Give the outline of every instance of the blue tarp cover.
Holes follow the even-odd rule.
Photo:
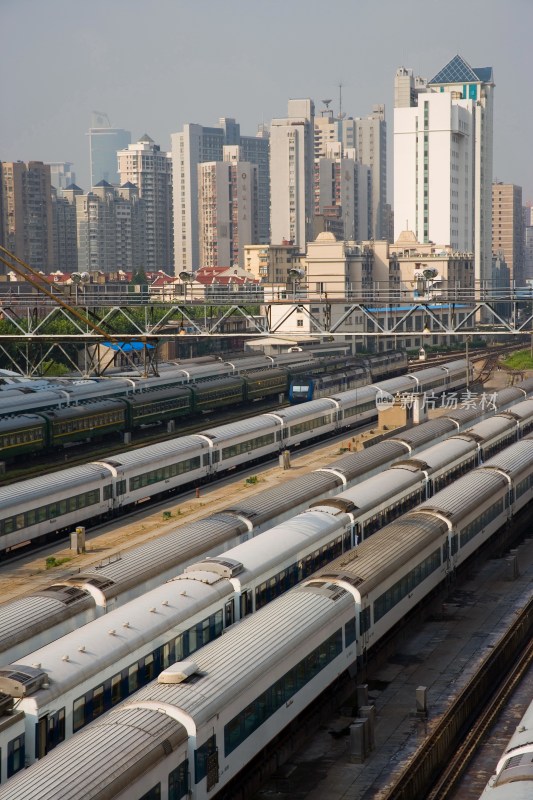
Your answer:
[[[117,343],[107,342],[103,342],[103,344],[111,349],[124,352],[139,351],[145,348],[150,349],[154,349],[154,345],[147,343],[133,341],[131,342],[121,342]]]

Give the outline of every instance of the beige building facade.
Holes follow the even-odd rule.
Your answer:
[[[523,286],[525,282],[524,257],[524,234],[522,200],[522,187],[516,185],[493,182],[492,187],[492,251],[494,255],[502,256],[510,270],[510,280],[517,286]]]
[[[53,217],[50,166],[38,161],[25,162],[0,162],[0,242],[9,250],[35,269],[49,274],[54,268]]]

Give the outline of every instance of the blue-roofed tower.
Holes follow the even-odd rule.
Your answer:
[[[474,252],[475,278],[477,282],[488,281],[492,275],[492,186],[493,164],[493,72],[491,67],[472,67],[461,55],[456,55],[428,81],[413,77],[412,71],[402,67],[397,72],[395,84],[394,167],[396,236],[407,224],[413,228],[420,242],[433,241],[448,244],[458,251]]]

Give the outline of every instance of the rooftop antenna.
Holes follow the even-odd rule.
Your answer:
[[[321,101],[325,106],[326,107],[322,112],[323,117],[324,115],[329,116],[330,111],[329,106],[333,100],[329,99],[325,99]]]
[[[341,80],[338,85],[339,89],[339,110],[338,119],[340,120],[344,119],[345,115],[342,111],[342,92],[343,84]]]

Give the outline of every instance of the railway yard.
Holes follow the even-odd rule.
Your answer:
[[[451,761],[450,741],[458,743],[473,727],[473,717],[459,723],[446,719],[454,703],[464,709],[464,696],[470,681],[484,674],[476,691],[483,694],[496,675],[505,676],[504,683],[511,679],[502,665],[486,666],[487,657],[510,646],[499,642],[531,600],[531,582],[533,578],[533,545],[530,506],[517,506],[512,528],[520,542],[513,551],[495,549],[483,558],[474,555],[452,584],[428,598],[428,607],[397,632],[388,633],[383,645],[365,662],[358,656],[357,688],[347,677],[338,686],[338,696],[345,698],[336,710],[330,694],[318,702],[307,721],[304,715],[297,733],[293,723],[262,756],[270,767],[258,769],[252,782],[228,781],[217,793],[216,781],[206,768],[208,796],[259,800],[298,798],[305,800],[403,800],[429,798],[433,800],[473,800],[479,798],[511,732],[512,722],[520,719],[530,701],[533,676],[530,659],[524,663],[514,694],[499,701],[505,715],[492,714],[499,728],[488,727],[484,749],[480,749],[481,735],[473,733],[478,761],[471,762],[461,753],[452,764],[443,785],[436,785],[430,760]],[[392,432],[379,429],[371,419],[365,425],[291,453],[290,464],[267,462],[240,466],[240,472],[231,471],[210,484],[186,487],[182,495],[157,498],[154,504],[136,506],[126,517],[104,521],[87,532],[86,553],[75,554],[65,541],[43,544],[34,553],[22,553],[0,564],[3,604],[16,602],[30,595],[44,595],[50,585],[82,585],[77,576],[101,573],[133,548],[140,548],[208,517],[226,514],[228,509],[239,515],[267,492],[314,473],[336,472],[344,458],[364,452],[372,440],[394,439]],[[460,432],[478,423],[474,439],[481,454],[477,463],[485,477],[479,477],[480,487],[490,484],[495,498],[500,490],[495,472],[514,474],[509,464],[516,464],[530,452],[530,442],[515,445],[517,457],[496,456],[492,470],[490,456],[509,445],[517,436],[505,433],[505,412],[500,412],[500,429],[479,417],[468,424],[468,413],[463,413]],[[432,490],[440,498],[453,478],[466,474],[468,444],[461,444],[464,466],[455,466],[456,474],[448,476],[440,462],[436,442],[446,441],[445,428],[435,428],[434,444],[427,463],[415,460],[416,440],[407,438],[405,462],[407,470],[426,470],[432,477]],[[333,516],[351,513],[350,535],[363,539],[363,522],[353,523],[356,506],[363,521],[364,503],[340,485],[341,499],[311,504]],[[503,398],[511,382],[508,373],[487,368],[486,358],[477,363],[477,373],[487,380],[475,390]],[[368,535],[384,526],[384,537],[398,514],[415,507],[414,477],[406,483],[395,513],[387,510],[378,526],[368,515]],[[207,670],[211,652],[218,654],[216,641],[197,651],[201,674]],[[521,419],[524,439],[530,439],[529,401],[523,403],[520,417],[508,415],[509,420]],[[105,796],[121,798],[156,797],[142,792],[140,782],[131,795],[124,789]],[[190,796],[201,798],[205,789],[180,776]],[[13,794],[9,792],[10,781],[0,792],[0,798],[24,797],[16,793],[17,781],[23,774],[15,778]],[[430,409],[428,426],[447,413],[445,408]],[[310,502],[294,505],[293,514],[301,514],[302,524]],[[148,709],[152,703],[149,684],[140,691]],[[364,716],[372,719],[370,739],[368,722],[364,725],[364,745],[359,740]],[[228,641],[238,640],[237,626],[227,628]],[[346,587],[347,561],[342,563],[340,585]],[[67,742],[41,763],[59,758]],[[381,470],[376,465],[373,473],[386,478],[385,458]],[[532,610],[520,625],[531,630]],[[329,580],[336,568],[322,567]],[[269,773],[273,774],[258,784],[257,776]],[[453,726],[460,729],[453,739],[449,732]],[[31,773],[37,782],[31,785],[38,786],[40,772]],[[236,770],[229,758],[225,770]],[[426,506],[432,511],[426,486]],[[422,750],[435,748],[429,758]],[[91,741],[88,737],[87,759],[91,752]],[[438,751],[445,740],[448,751]],[[518,423],[508,421],[509,431]],[[205,569],[206,562],[191,569]],[[242,624],[252,626],[253,620],[247,619]],[[459,478],[469,487],[468,477]],[[506,482],[499,478],[504,493]],[[208,583],[203,572],[199,580]],[[372,479],[367,482],[371,496]],[[468,469],[475,465],[472,457]],[[480,702],[470,701],[477,708]]]

